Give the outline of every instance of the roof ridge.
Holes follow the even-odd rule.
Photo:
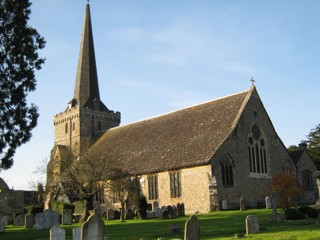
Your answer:
[[[115,127],[116,128],[127,126],[129,125],[138,123],[150,120],[164,116],[176,113],[177,112],[193,108],[199,106],[207,104],[213,102],[221,100],[238,95],[248,92],[248,94],[251,90],[252,89],[236,93],[221,97],[211,100],[206,101],[198,104],[196,104],[186,107],[174,110],[161,114],[149,117],[142,119],[129,123],[125,124],[121,126]]]

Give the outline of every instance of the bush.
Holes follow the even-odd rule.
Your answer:
[[[35,214],[39,213],[42,213],[44,209],[44,206],[42,205],[28,205],[30,206],[26,206],[25,209],[27,214],[37,215]]]
[[[305,215],[306,215],[310,218],[317,218],[319,214],[318,215],[318,210],[314,208],[307,206],[303,206],[299,208],[298,211]]]
[[[51,207],[53,211],[56,211],[60,213],[61,214],[63,213],[63,209],[71,209],[72,211],[72,213],[74,213],[75,207],[75,205],[69,203],[61,202],[52,201],[51,203]]]
[[[304,219],[305,217],[305,215],[297,210],[292,208],[289,208],[284,211],[286,221],[287,220],[293,220]]]
[[[138,200],[139,200],[138,208],[139,210],[139,215],[141,219],[145,219],[147,218],[147,214],[148,204],[146,199],[145,196],[140,196]]]

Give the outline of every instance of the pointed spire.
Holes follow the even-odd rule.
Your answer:
[[[78,65],[75,86],[74,92],[74,96],[71,102],[72,107],[78,105],[82,107],[87,107],[93,109],[97,102],[100,107],[104,106],[100,99],[97,71],[96,66],[94,46],[91,21],[89,1],[86,5],[84,24],[83,28],[79,54]]]

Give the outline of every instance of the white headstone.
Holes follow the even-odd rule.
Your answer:
[[[272,207],[272,201],[271,197],[268,196],[265,198],[266,208],[271,209]]]

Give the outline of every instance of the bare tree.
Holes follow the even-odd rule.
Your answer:
[[[89,212],[93,207],[93,203],[94,197],[99,190],[95,187],[98,182],[106,181],[110,178],[112,166],[113,164],[109,161],[103,158],[96,149],[87,147],[81,147],[81,152],[77,149],[72,150],[67,146],[56,146],[56,149],[52,153],[51,159],[47,166],[47,180],[46,189],[51,196],[48,198],[53,199],[56,193],[62,190],[68,196],[71,201],[79,200],[84,202],[85,212],[85,220],[89,216]]]

